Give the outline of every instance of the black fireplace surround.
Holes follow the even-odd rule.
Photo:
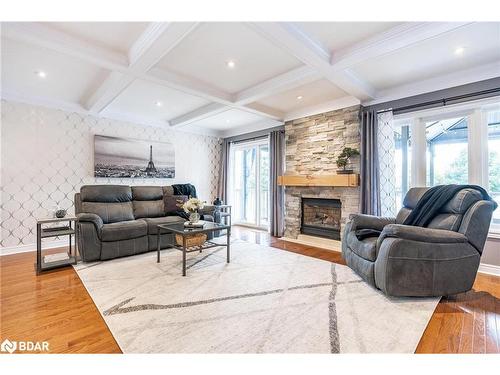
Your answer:
[[[341,220],[341,201],[338,199],[314,198],[305,198],[303,197],[301,201],[301,233],[335,240],[340,240]]]

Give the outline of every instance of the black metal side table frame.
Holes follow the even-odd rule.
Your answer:
[[[174,237],[174,243],[169,247],[182,251],[183,255],[182,266],[182,276],[186,276],[186,257],[188,253],[197,252],[201,253],[204,250],[216,247],[226,247],[227,253],[227,263],[230,263],[230,244],[231,226],[216,224],[206,222],[206,228],[194,229],[185,229],[183,223],[177,224],[161,224],[157,226],[157,263],[160,263],[160,254],[161,250],[160,246],[161,242],[160,238],[162,234],[178,234],[182,236],[183,242],[182,246],[176,244],[176,241]],[[208,233],[217,231],[226,229],[226,244],[220,244],[210,241],[206,241],[202,246],[193,246],[188,248],[186,245],[187,238],[196,234],[203,233]]]

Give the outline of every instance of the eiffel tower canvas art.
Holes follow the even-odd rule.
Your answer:
[[[105,136],[94,135],[94,177],[119,178],[175,178],[175,151],[173,145],[170,143]]]

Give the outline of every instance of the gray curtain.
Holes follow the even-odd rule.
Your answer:
[[[278,177],[284,174],[285,142],[285,135],[283,130],[279,130],[270,132],[269,140],[270,142],[270,204],[271,208],[270,227],[271,236],[282,237],[284,230],[284,188],[277,184]]]
[[[376,111],[370,110],[366,110],[361,108],[360,131],[361,138],[360,163],[361,161],[360,170],[361,187],[360,202],[360,207],[361,213],[380,216],[380,206],[379,171],[377,145],[377,115]]]
[[[230,148],[231,142],[225,139],[224,138],[222,145],[221,158],[221,162],[219,175],[218,188],[217,194],[220,199],[227,205],[228,189],[228,180],[229,168]]]

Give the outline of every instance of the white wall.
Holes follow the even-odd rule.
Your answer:
[[[12,251],[12,247],[35,244],[35,221],[37,217],[46,217],[56,204],[73,214],[73,196],[83,184],[169,185],[175,183],[191,183],[196,186],[199,197],[211,202],[216,194],[220,156],[220,142],[218,138],[172,130],[167,128],[148,126],[100,118],[88,115],[68,112],[9,101],[2,101],[1,146],[1,178],[0,195],[1,220],[0,249]],[[175,158],[176,175],[175,179],[113,179],[93,177],[93,134],[109,135],[130,138],[172,142],[175,148]]]

